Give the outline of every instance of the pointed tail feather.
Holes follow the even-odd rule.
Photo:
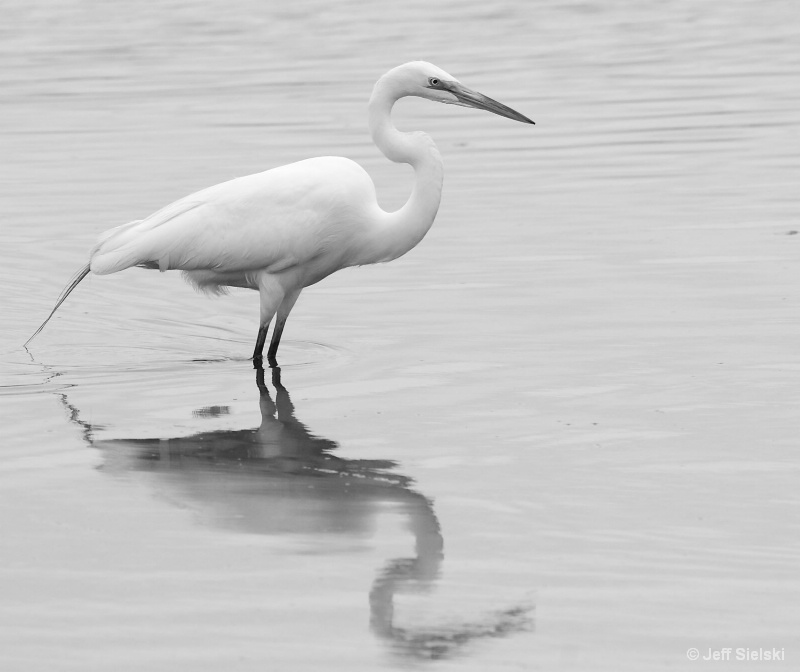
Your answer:
[[[54,308],[46,319],[41,325],[25,343],[22,347],[25,347],[41,332],[57,310],[69,295],[86,276],[90,271],[90,267],[88,263],[74,275],[70,282],[61,293]]]

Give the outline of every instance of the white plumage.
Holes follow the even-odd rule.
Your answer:
[[[343,268],[392,260],[414,247],[431,227],[440,203],[443,173],[441,156],[431,138],[423,133],[401,133],[390,123],[391,106],[402,96],[414,95],[440,102],[480,108],[526,123],[534,123],[507,107],[469,89],[442,70],[428,63],[413,61],[390,71],[376,83],[369,105],[370,130],[375,143],[390,160],[412,164],[415,171],[415,185],[407,204],[391,214],[379,208],[373,182],[361,166],[343,157],[317,157],[221,183],[185,197],[146,217],[103,232],[89,254],[89,262],[65,289],[50,315],[28,341],[38,334],[73,289],[90,271],[101,276],[137,266],[162,270],[181,270],[189,282],[201,290],[219,293],[232,286],[256,289],[260,294],[260,326],[253,358],[260,361],[270,321],[278,314],[267,358],[273,366],[285,321],[302,289]]]

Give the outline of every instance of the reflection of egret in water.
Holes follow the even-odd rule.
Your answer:
[[[488,615],[482,620],[468,623],[456,622],[440,626],[400,628],[394,622],[394,595],[406,591],[424,591],[432,588],[441,570],[443,539],[431,501],[411,488],[411,478],[391,472],[397,464],[388,460],[341,459],[333,454],[337,443],[314,435],[294,416],[295,410],[286,387],[281,384],[279,367],[272,369],[272,382],[275,389],[274,402],[264,378],[264,369],[256,368],[262,422],[256,429],[204,432],[185,437],[162,439],[99,439],[94,436],[97,426],[80,419],[80,412],[61,395],[73,421],[81,425],[88,443],[106,451],[105,470],[145,470],[157,472],[182,494],[199,501],[213,512],[215,524],[259,534],[311,533],[355,533],[365,531],[387,503],[396,506],[405,517],[415,540],[415,557],[390,560],[376,577],[369,595],[371,630],[398,654],[418,658],[441,658],[457,653],[466,644],[477,639],[501,636],[530,627],[529,607],[517,607]],[[194,411],[195,416],[210,417],[227,414],[227,406],[211,406]]]

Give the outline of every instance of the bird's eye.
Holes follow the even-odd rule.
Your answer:
[[[439,86],[440,82],[440,80],[439,79],[434,77],[430,77],[428,81],[429,81],[429,85],[433,87]]]

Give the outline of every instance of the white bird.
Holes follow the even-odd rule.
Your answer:
[[[260,362],[270,322],[277,315],[267,357],[273,367],[286,320],[302,290],[343,268],[390,261],[403,255],[420,242],[432,225],[440,203],[443,179],[443,161],[431,137],[423,132],[399,132],[391,122],[391,110],[396,100],[409,95],[443,103],[483,109],[523,123],[535,123],[520,113],[465,86],[443,70],[427,62],[417,61],[398,66],[382,76],[375,85],[368,106],[370,133],[375,144],[390,161],[412,164],[415,174],[414,188],[406,204],[394,212],[385,212],[377,203],[375,187],[367,172],[354,161],[341,157],[316,157],[218,184],[180,199],[145,218],[103,232],[89,254],[89,263],[80,270],[61,294],[49,316],[27,342],[26,346],[44,327],[61,304],[87,274],[107,275],[135,266],[161,270],[181,270],[186,280],[199,290],[218,294],[230,287],[243,287],[260,291],[260,323],[252,360]]]

